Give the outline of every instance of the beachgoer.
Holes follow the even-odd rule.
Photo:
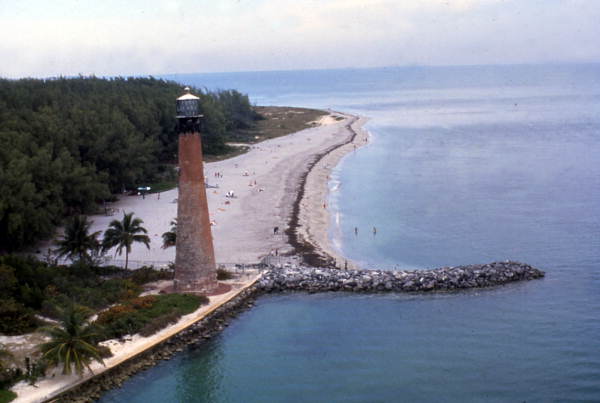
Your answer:
[[[373,234],[376,235],[377,234],[377,230],[376,227],[373,227]]]
[[[277,234],[279,230],[279,227],[277,226],[275,226],[273,230],[274,234]]]
[[[355,235],[359,234],[358,233],[358,228],[356,227],[355,226],[354,231]]]

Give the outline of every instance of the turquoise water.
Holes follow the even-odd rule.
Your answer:
[[[104,402],[153,402],[174,401],[223,402],[384,401],[600,401],[600,110],[600,65],[580,66],[526,66],[447,68],[414,68],[297,72],[248,73],[178,77],[182,81],[211,88],[236,87],[251,94],[256,103],[329,107],[370,116],[368,127],[374,138],[368,146],[348,155],[335,171],[331,182],[332,238],[346,256],[367,266],[394,268],[422,268],[505,259],[523,260],[547,271],[546,279],[487,290],[432,295],[353,295],[343,294],[266,296],[215,339],[181,353],[173,359],[135,377],[103,398]]]

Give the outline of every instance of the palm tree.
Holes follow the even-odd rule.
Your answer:
[[[122,221],[114,220],[110,222],[109,227],[104,233],[103,244],[104,251],[116,246],[117,247],[116,251],[120,256],[124,247],[126,254],[125,270],[128,266],[128,255],[131,251],[131,247],[134,242],[139,242],[144,243],[149,250],[150,239],[147,235],[147,230],[141,226],[143,220],[139,218],[133,218],[134,213],[124,214]]]
[[[91,372],[90,363],[94,360],[104,364],[96,343],[96,341],[99,336],[94,325],[86,322],[85,315],[81,308],[71,306],[64,311],[59,325],[42,329],[46,334],[50,336],[50,341],[40,345],[40,349],[43,354],[43,358],[47,360],[50,365],[55,366],[62,364],[63,368],[62,373],[68,375],[72,373],[72,368],[75,367],[75,370],[80,376],[87,367]]]
[[[175,246],[176,242],[177,222],[177,217],[170,222],[171,228],[170,230],[162,234],[163,243],[162,248],[165,249],[170,247]]]
[[[55,252],[58,254],[58,257],[67,257],[73,261],[77,260],[85,262],[89,262],[91,258],[90,252],[94,253],[98,250],[100,245],[97,238],[101,232],[99,231],[90,234],[89,232],[92,222],[88,221],[87,216],[77,215],[67,222],[63,238],[55,242],[58,247]]]

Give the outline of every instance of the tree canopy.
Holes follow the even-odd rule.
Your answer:
[[[113,78],[79,77],[75,78],[0,80],[0,252],[19,249],[51,234],[64,217],[92,211],[98,202],[110,198],[112,194],[157,180],[168,164],[176,161],[177,139],[175,128],[175,100],[183,91],[178,83],[152,78]],[[235,130],[248,128],[259,116],[252,108],[247,96],[233,90],[210,92],[192,89],[201,99],[202,112],[205,117],[202,128],[204,153],[219,154],[227,151],[226,142]]]

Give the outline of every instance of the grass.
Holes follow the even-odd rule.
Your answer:
[[[141,310],[144,314],[151,318],[159,317],[172,311],[176,311],[181,315],[185,315],[194,312],[201,305],[208,302],[205,297],[186,294],[168,294],[157,296],[156,302],[151,307]]]
[[[248,144],[248,147],[240,146],[229,146],[229,151],[220,155],[205,155],[204,161],[209,162],[218,161],[228,159],[245,153],[250,149],[250,145],[274,138],[283,136],[308,128],[319,125],[316,122],[319,118],[328,114],[327,112],[319,110],[304,108],[269,106],[258,106],[254,108],[265,118],[256,122],[256,127],[250,129],[238,131],[232,135],[232,141],[237,143]]]
[[[319,110],[304,108],[283,107],[269,106],[257,106],[256,109],[265,119],[257,121],[256,128],[248,130],[241,131],[236,135],[241,135],[240,141],[255,143],[293,133],[317,125],[316,121],[321,117],[327,115],[327,112]]]
[[[147,193],[149,194],[163,192],[170,190],[176,187],[177,185],[177,181],[175,180],[167,180],[165,181],[157,182],[148,184],[148,186],[152,189]]]
[[[176,321],[182,316],[195,311],[201,305],[208,303],[208,297],[184,294],[165,294],[167,295],[149,296],[135,298],[121,305],[115,306],[101,313],[96,322],[104,328],[104,335],[106,339],[122,337],[127,334],[141,333],[145,336],[150,335]]]
[[[10,402],[16,398],[18,396],[13,392],[8,390],[0,389],[0,403],[6,403]]]

